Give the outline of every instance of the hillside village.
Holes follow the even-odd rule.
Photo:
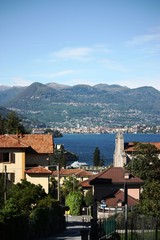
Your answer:
[[[79,0],[33,0],[29,1],[15,0],[1,0],[0,5],[0,135],[0,240],[160,240],[160,0],[120,0]]]
[[[153,132],[155,127],[159,125],[159,112],[160,92],[154,88],[145,86],[140,88],[132,89],[118,85],[98,84],[93,86],[82,84],[78,84],[74,86],[66,86],[54,83],[42,84],[38,82],[34,82],[29,86],[24,87],[18,86],[6,87],[8,86],[0,86],[0,95],[2,112],[11,111],[15,111],[23,118],[23,122],[26,126],[34,128],[36,127],[47,128],[57,128],[65,130],[78,131],[96,131],[96,127],[99,132],[108,131],[104,127],[111,128],[127,128],[132,131],[133,126],[144,125],[153,129],[148,129],[148,131]],[[0,115],[1,113],[1,108],[0,109]]]
[[[55,180],[56,182],[54,192],[56,189],[56,197],[59,202],[65,204],[64,196],[61,195],[61,189],[64,185],[66,180],[72,179],[73,183],[72,187],[73,193],[77,188],[77,182],[84,196],[86,196],[87,192],[91,191],[93,195],[92,211],[90,211],[93,220],[100,219],[109,218],[117,213],[123,213],[125,205],[128,211],[135,208],[134,207],[138,205],[145,180],[138,177],[125,168],[123,167],[132,160],[134,154],[134,155],[138,154],[137,150],[133,143],[124,144],[123,132],[118,131],[115,141],[115,150],[113,158],[113,166],[99,169],[92,171],[84,168],[68,169],[60,168],[60,163],[53,164],[53,158],[55,149],[54,146],[54,139],[51,134],[6,134],[0,135],[0,169],[1,175],[4,174],[5,178],[5,190],[4,195],[7,200],[7,192],[9,187],[12,183],[16,184],[24,180],[36,185],[41,185],[47,195],[49,194],[51,185]],[[150,143],[159,151],[160,151],[160,143]],[[74,210],[70,205],[70,211],[66,214],[73,214]],[[158,170],[160,166],[158,161]]]

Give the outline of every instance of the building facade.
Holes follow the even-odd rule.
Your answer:
[[[47,193],[48,191],[48,186],[45,181],[48,181],[48,177],[50,172],[48,171],[49,159],[54,151],[54,145],[52,135],[46,134],[16,134],[12,135],[7,134],[3,135],[0,135],[0,175],[5,174],[7,183],[17,183],[24,179],[28,180],[32,183],[36,183],[42,185]],[[33,175],[33,171],[29,173],[29,170],[40,165],[44,170],[39,169],[40,173],[36,172],[37,179]],[[41,177],[38,176],[39,173]],[[46,172],[47,169],[47,174]]]

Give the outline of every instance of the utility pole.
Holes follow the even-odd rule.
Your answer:
[[[60,167],[58,162],[57,167],[57,180],[58,178],[57,185],[57,198],[59,202],[60,200]]]
[[[128,240],[128,188],[127,183],[124,183],[124,200],[125,214],[125,240]]]
[[[5,164],[4,168],[5,166],[4,171],[4,203],[6,201],[7,197],[7,167]]]

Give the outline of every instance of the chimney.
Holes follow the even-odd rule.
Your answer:
[[[124,179],[129,179],[129,173],[126,172],[124,175]]]

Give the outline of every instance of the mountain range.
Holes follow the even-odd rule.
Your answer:
[[[30,122],[34,126],[61,127],[75,127],[79,125],[88,127],[103,126],[113,127],[117,126],[132,126],[136,124],[159,125],[160,121],[160,91],[152,87],[143,86],[143,87],[132,89],[118,85],[98,84],[93,86],[81,84],[73,86],[71,86],[54,83],[43,84],[38,82],[36,82],[27,87],[18,86],[8,87],[4,86],[0,86],[0,114],[3,114],[4,108],[15,111],[22,116],[25,120]]]

